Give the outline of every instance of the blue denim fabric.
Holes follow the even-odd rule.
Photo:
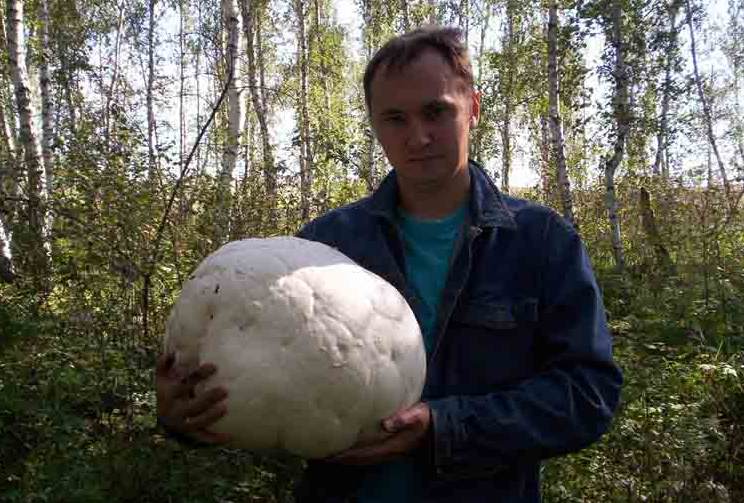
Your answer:
[[[539,471],[540,460],[582,449],[598,439],[608,428],[619,399],[623,375],[613,361],[603,305],[586,251],[576,232],[551,210],[530,202],[501,195],[487,175],[477,164],[471,162],[470,210],[462,238],[458,243],[438,314],[435,349],[429,358],[423,399],[433,410],[430,442],[413,455],[426,473],[425,502],[540,502]],[[372,196],[329,213],[305,225],[298,236],[331,245],[396,286],[417,313],[417,299],[406,282],[403,247],[395,220],[397,182],[393,171]],[[365,469],[312,461],[296,492],[298,502],[349,502]]]

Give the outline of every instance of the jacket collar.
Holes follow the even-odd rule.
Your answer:
[[[480,165],[471,160],[469,166],[471,180],[470,199],[470,214],[473,225],[480,227],[500,227],[516,229],[517,225],[512,214],[506,206],[500,192]],[[398,202],[398,192],[396,171],[392,171],[384,178],[379,187],[372,195],[368,201],[367,207],[369,212],[392,221],[396,218],[396,210]]]

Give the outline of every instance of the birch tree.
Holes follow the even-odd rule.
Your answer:
[[[217,182],[217,200],[215,222],[215,244],[219,245],[229,239],[229,226],[232,195],[232,187],[233,175],[239,153],[239,143],[244,124],[244,103],[242,93],[240,61],[241,50],[243,46],[243,23],[237,0],[222,0],[222,12],[227,34],[227,69],[228,91],[227,95],[228,121],[227,135]]]
[[[730,185],[725,167],[720,154],[717,141],[713,129],[713,122],[710,104],[705,92],[704,85],[698,67],[695,31],[693,19],[693,11],[690,0],[685,0],[686,18],[686,23],[689,29],[690,43],[690,53],[693,65],[693,74],[699,100],[702,107],[704,126],[709,143],[716,160],[719,174],[724,188],[724,192],[727,198],[730,192]]]
[[[299,133],[299,161],[301,201],[300,205],[302,221],[306,221],[310,214],[310,203],[312,199],[313,173],[312,158],[310,146],[310,135],[308,105],[308,83],[309,59],[307,51],[306,9],[304,0],[294,0],[294,7],[297,26],[297,67],[299,71],[299,83],[297,124]]]
[[[619,271],[625,271],[625,257],[621,234],[620,220],[618,214],[618,204],[615,186],[615,174],[623,158],[626,140],[630,126],[630,116],[628,94],[628,88],[629,76],[625,58],[626,54],[626,46],[623,36],[623,9],[622,0],[612,0],[609,6],[607,34],[608,43],[611,47],[614,58],[612,73],[612,78],[614,86],[612,101],[612,111],[614,135],[614,139],[611,152],[605,155],[603,159],[603,167],[606,196],[606,206],[611,232],[611,240],[615,265]]]
[[[656,152],[652,170],[653,175],[661,175],[667,179],[669,175],[669,166],[667,152],[669,140],[669,116],[671,100],[674,93],[673,71],[677,60],[679,28],[676,21],[680,6],[680,0],[672,0],[664,6],[668,24],[668,29],[665,34],[664,61],[664,78],[662,89],[661,111],[659,116],[656,140]]]
[[[54,134],[52,121],[53,107],[50,89],[51,81],[49,67],[51,52],[49,37],[49,23],[48,0],[39,0],[39,9],[41,52],[39,71],[39,83],[41,99],[42,119],[42,136],[41,147],[45,178],[46,192],[50,198],[53,194],[53,175],[54,171],[52,147],[54,139]],[[52,221],[48,220],[48,225],[51,230]]]
[[[116,27],[115,42],[114,47],[112,71],[111,77],[108,88],[104,91],[105,95],[104,116],[105,140],[108,148],[110,148],[112,138],[111,115],[111,107],[114,100],[119,81],[120,63],[120,57],[123,34],[123,26],[125,18],[125,4],[124,0],[120,0],[117,4],[118,17]]]
[[[146,94],[148,157],[148,178],[154,181],[155,165],[155,118],[153,98],[153,88],[155,80],[155,14],[156,0],[148,0],[148,24],[147,37],[148,69],[146,83]]]
[[[502,191],[509,193],[509,178],[511,170],[512,152],[512,122],[515,109],[514,101],[516,72],[515,64],[515,26],[516,6],[514,0],[506,0],[506,19],[504,27],[503,43],[503,55],[505,71],[499,76],[500,88],[500,95],[503,102],[503,107],[500,130],[502,151],[501,156],[502,161],[500,183]]]
[[[42,204],[41,148],[33,121],[34,112],[28,75],[26,67],[23,4],[22,0],[7,0],[7,19],[8,49],[10,72],[15,93],[16,107],[19,116],[20,132],[20,147],[23,151],[23,172],[25,172],[25,221],[23,230],[19,222],[12,228],[13,245],[22,257],[24,273],[34,273],[41,277],[47,269],[48,260],[44,244],[44,210]]]
[[[552,152],[555,164],[563,217],[572,225],[577,226],[573,212],[573,205],[570,184],[567,171],[562,126],[559,111],[558,47],[557,40],[558,24],[557,1],[552,1],[549,6],[549,15],[547,39],[548,51],[548,79],[549,111]]]
[[[18,204],[19,189],[18,185],[20,174],[17,160],[15,120],[12,113],[12,97],[9,91],[11,87],[9,73],[4,63],[0,68],[0,145],[2,156],[0,160],[0,225],[6,237],[11,236],[12,223],[15,221]],[[8,53],[8,48],[5,25],[4,15],[0,15],[0,53]],[[0,256],[4,255],[5,243],[0,249]]]
[[[364,153],[365,157],[363,165],[361,176],[367,187],[368,192],[372,192],[376,186],[377,175],[376,158],[375,154],[376,150],[376,140],[373,132],[370,127],[365,126],[365,138]],[[367,62],[372,58],[377,48],[379,35],[379,31],[376,25],[375,19],[374,4],[373,0],[363,0],[364,38],[364,49]]]
[[[269,214],[269,222],[275,222],[276,218],[277,198],[277,181],[273,147],[268,124],[269,116],[269,110],[267,96],[264,83],[264,65],[262,36],[262,19],[266,4],[262,1],[240,0],[241,10],[244,22],[244,27],[248,65],[248,86],[251,98],[252,109],[258,122],[261,139],[264,180],[264,184]]]

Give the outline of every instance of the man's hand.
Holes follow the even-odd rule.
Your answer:
[[[204,364],[186,376],[173,367],[175,358],[173,354],[165,354],[160,356],[157,363],[155,380],[157,400],[157,412],[159,420],[168,430],[188,436],[202,442],[210,444],[222,444],[229,440],[229,435],[207,431],[208,427],[225,415],[226,407],[222,402],[227,395],[226,389],[214,388],[199,395],[198,397],[194,395],[194,389],[197,384],[216,372],[216,367],[211,364]]]
[[[375,464],[391,460],[414,450],[423,444],[427,435],[431,421],[431,412],[429,407],[425,402],[420,402],[407,409],[402,410],[382,421],[382,426],[384,430],[392,435],[375,444],[351,448],[326,460],[332,462],[353,465],[366,465]]]

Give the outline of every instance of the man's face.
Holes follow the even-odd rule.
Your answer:
[[[372,125],[389,161],[394,168],[401,183],[421,188],[440,187],[467,173],[468,147],[468,136],[470,128],[475,125],[479,115],[479,97],[460,76],[456,75],[445,59],[433,50],[427,50],[400,70],[396,69],[388,73],[384,65],[378,69],[371,83],[371,98],[370,109]]]

